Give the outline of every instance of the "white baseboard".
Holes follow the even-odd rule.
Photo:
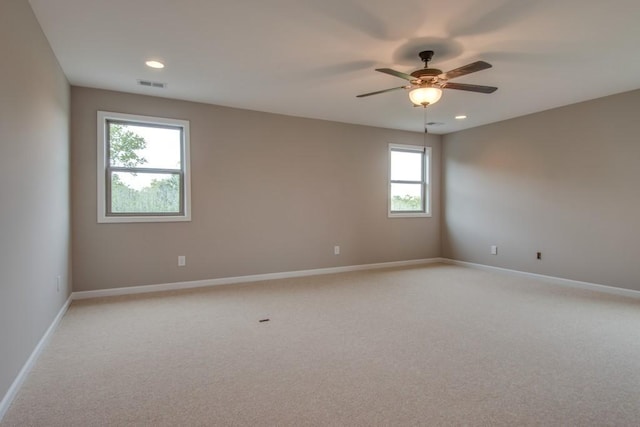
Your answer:
[[[80,291],[72,293],[72,299],[76,300],[101,297],[156,292],[234,284],[270,280],[339,273],[366,270],[438,263],[441,262],[441,258],[432,258],[428,259],[422,259],[368,264],[295,271],[220,278],[194,281],[179,282],[115,288],[90,291]]]
[[[48,343],[70,305],[73,298],[70,296],[61,308],[49,327],[44,334],[36,346],[13,382],[5,395],[0,402],[0,421],[1,421],[28,375],[41,353]]]
[[[451,264],[489,271],[504,273],[541,280],[552,283],[570,287],[595,291],[616,295],[636,298],[640,298],[640,291],[587,282],[585,282],[550,276],[491,266],[487,265],[455,260],[441,257],[440,262],[448,264]]]

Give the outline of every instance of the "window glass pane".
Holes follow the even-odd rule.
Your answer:
[[[399,151],[391,150],[391,180],[418,181],[422,181],[422,158],[423,153],[419,152],[413,152]]]
[[[403,184],[391,183],[391,211],[423,211],[423,203],[422,198],[423,193],[421,184]]]
[[[135,167],[169,169],[181,169],[181,128],[172,128],[148,126],[118,122],[109,122],[110,165],[121,167]]]
[[[180,174],[161,174],[141,173],[113,172],[111,178],[111,199],[112,213],[178,213],[180,209]]]

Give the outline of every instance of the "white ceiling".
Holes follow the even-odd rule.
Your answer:
[[[442,134],[616,93],[640,88],[640,1],[634,0],[448,0],[223,0],[29,0],[70,84],[145,94],[283,114],[398,129],[422,131],[423,109],[412,107],[405,90],[359,99],[355,95],[406,84],[402,79],[373,71],[384,66],[408,73],[423,66],[417,55],[422,49],[436,51],[430,66],[446,71],[480,59],[492,63],[494,68],[459,78],[455,82],[499,86],[498,92],[488,95],[446,89],[441,100],[427,109],[428,120],[444,124],[429,127],[429,132]],[[145,88],[136,84],[139,78],[167,83],[166,89]],[[143,62],[150,58],[165,61],[165,70],[148,69]],[[467,114],[468,120],[454,120],[457,114]]]

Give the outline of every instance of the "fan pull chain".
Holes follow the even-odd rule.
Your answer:
[[[427,143],[427,135],[428,131],[427,124],[427,108],[426,104],[423,108],[424,112],[424,140],[423,147],[424,153],[426,153]]]

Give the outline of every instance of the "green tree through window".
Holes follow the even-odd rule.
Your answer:
[[[112,166],[136,167],[147,162],[145,158],[138,155],[137,151],[146,149],[147,144],[144,138],[130,130],[126,129],[124,125],[116,123],[110,123],[109,126],[110,161]]]
[[[408,195],[400,196],[394,195],[392,199],[392,205],[394,210],[401,211],[420,211],[422,208],[422,199],[419,197]]]

